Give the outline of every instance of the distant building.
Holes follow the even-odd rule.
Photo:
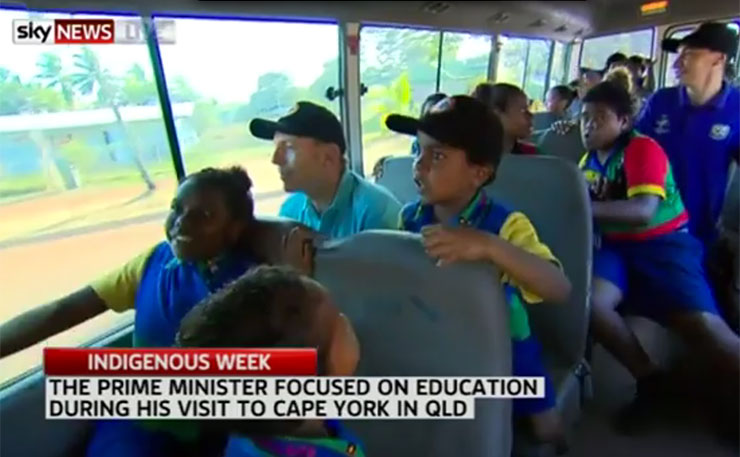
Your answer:
[[[85,167],[93,170],[110,170],[119,167],[131,168],[134,156],[124,140],[124,134],[117,123],[112,108],[101,108],[92,110],[0,116],[0,180],[37,174],[44,171],[44,167],[51,161],[55,163],[67,188],[77,187],[75,170],[79,165],[74,163],[76,155],[85,155]],[[170,160],[170,151],[159,105],[147,106],[131,106],[119,108],[123,120],[130,135],[130,140],[135,141],[144,164]],[[197,135],[191,124],[194,103],[179,103],[172,106],[177,129],[181,150],[197,141]]]

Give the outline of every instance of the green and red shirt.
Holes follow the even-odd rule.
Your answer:
[[[589,151],[583,157],[579,165],[589,186],[591,198],[596,201],[626,200],[637,195],[658,195],[661,200],[653,217],[646,225],[635,225],[620,223],[599,223],[600,232],[606,239],[625,240],[644,240],[673,232],[686,226],[688,222],[688,214],[685,209],[675,182],[668,159],[664,151],[656,141],[633,131],[622,136],[606,159],[601,161],[596,151]]]

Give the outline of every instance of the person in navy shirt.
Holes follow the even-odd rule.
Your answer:
[[[636,128],[641,132],[657,140],[669,157],[677,184],[690,217],[689,230],[703,243],[706,266],[729,323],[736,327],[738,310],[736,303],[737,285],[728,284],[727,269],[718,265],[718,259],[722,258],[722,249],[718,248],[718,222],[724,202],[732,161],[737,161],[740,154],[740,91],[725,78],[727,70],[732,68],[738,47],[738,34],[725,24],[708,22],[700,25],[694,32],[679,40],[669,39],[663,41],[664,51],[679,52],[674,67],[681,85],[660,90],[649,99],[637,121]],[[727,293],[725,289],[733,289],[734,293]]]
[[[674,68],[681,83],[678,87],[665,88],[655,93],[646,105],[637,122],[637,130],[656,139],[666,151],[673,167],[681,194],[691,217],[690,232],[700,239],[707,248],[717,237],[716,226],[724,200],[730,165],[733,160],[737,161],[740,150],[740,91],[724,79],[725,73],[737,51],[738,41],[737,34],[723,23],[704,23],[694,32],[680,40],[664,40],[663,47],[669,52],[679,52]]]

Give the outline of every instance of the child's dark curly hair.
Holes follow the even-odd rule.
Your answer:
[[[206,168],[199,171],[188,176],[186,180],[195,182],[199,185],[203,185],[220,191],[224,196],[228,208],[234,218],[249,221],[254,220],[254,203],[251,191],[252,186],[252,182],[246,171],[242,167],[234,166],[229,168]]]
[[[301,276],[291,268],[280,266],[261,266],[249,271],[227,286],[206,298],[189,311],[182,320],[176,339],[177,345],[183,347],[257,347],[261,348],[276,347],[304,347],[314,342],[309,341],[316,306]]]

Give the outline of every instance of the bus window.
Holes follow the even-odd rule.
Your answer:
[[[527,45],[527,40],[522,38],[513,38],[501,35],[499,38],[499,53],[496,77],[496,82],[500,82],[513,84],[521,88],[524,80]]]
[[[219,167],[237,164],[245,168],[254,182],[256,214],[276,215],[285,196],[277,167],[271,163],[273,143],[252,137],[248,128],[249,121],[256,117],[276,119],[284,115],[301,99],[324,105],[339,116],[339,100],[329,101],[325,95],[328,86],[339,87],[338,28],[335,24],[298,23],[234,20],[175,18],[176,44],[162,44],[160,48],[169,95],[174,107],[181,102],[191,102],[192,114],[176,124],[185,167],[188,173],[210,166]],[[223,47],[224,43],[245,43],[231,59],[213,50]],[[301,37],[286,41],[285,37]]]
[[[449,94],[470,94],[477,84],[487,80],[489,61],[491,49],[491,36],[475,35],[461,33],[443,32],[443,52],[441,60],[440,85],[440,91]]]
[[[582,48],[580,66],[595,69],[600,69],[604,68],[607,58],[612,54],[616,52],[624,53],[628,57],[632,55],[641,55],[645,57],[652,57],[654,28],[634,31],[592,38],[584,40]]]
[[[4,322],[34,307],[76,290],[103,273],[120,265],[162,239],[162,224],[177,183],[172,164],[148,51],[146,45],[129,44],[100,46],[38,46],[4,45],[0,65],[0,245],[0,288],[2,296],[0,322]],[[6,381],[41,363],[41,350],[43,345],[66,346],[78,345],[112,328],[116,323],[129,320],[131,316],[108,312],[69,331],[0,361],[0,382]],[[10,37],[12,19],[49,19],[71,17],[67,14],[0,10],[0,35]],[[174,107],[184,117],[192,117],[192,99],[181,99]]]
[[[567,83],[565,79],[567,72],[567,62],[565,48],[565,44],[555,40],[553,52],[550,76],[548,87],[551,87]]]
[[[679,81],[676,77],[673,67],[678,54],[672,53],[667,53],[666,64],[664,71],[663,87],[669,87],[678,85]],[[680,39],[692,32],[697,24],[695,25],[683,27],[670,31],[666,34],[666,38]],[[732,22],[728,22],[728,27],[732,28],[738,33],[740,33],[740,20],[736,20]],[[738,59],[738,55],[735,62],[737,71]]]
[[[394,134],[385,127],[384,122],[388,114],[397,113],[418,116],[423,100],[436,91],[440,32],[405,28],[375,27],[361,27],[360,36],[360,63],[361,81],[369,89],[362,98],[361,110],[363,153],[363,166],[366,176],[369,176],[379,158],[391,155],[406,155],[410,153],[412,139],[407,136]],[[447,42],[447,47],[456,41],[452,40]]]
[[[500,43],[496,82],[503,82],[512,84],[522,88],[530,99],[540,101],[544,100],[544,94],[548,62],[550,51],[550,44],[548,40],[518,38],[503,36],[499,36]]]
[[[531,100],[543,101],[545,97],[545,90],[547,75],[548,62],[550,54],[551,42],[547,40],[529,40],[529,50],[527,54],[528,58],[526,64],[525,78],[523,85],[523,90]]]
[[[677,54],[673,53],[666,53],[666,59],[667,64],[665,69],[664,80],[664,87],[670,87],[678,85],[678,80],[676,77],[675,71],[672,69],[677,57]],[[689,34],[693,29],[693,27],[688,27],[688,28],[677,30],[671,33],[667,38],[671,38],[678,39],[682,38]]]

